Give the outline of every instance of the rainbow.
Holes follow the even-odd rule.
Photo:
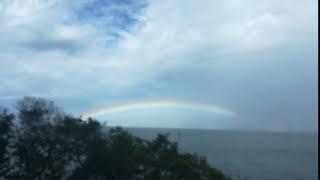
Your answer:
[[[117,105],[112,106],[96,110],[86,113],[80,117],[84,120],[89,118],[90,117],[95,117],[121,112],[132,110],[140,110],[149,109],[162,108],[181,109],[185,109],[201,111],[209,112],[217,114],[219,114],[232,117],[237,115],[235,113],[228,109],[213,105],[209,104],[196,103],[192,102],[176,101],[169,100],[165,101],[145,101],[141,102],[129,103]]]

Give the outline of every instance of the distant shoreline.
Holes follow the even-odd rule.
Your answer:
[[[145,129],[156,130],[154,129],[163,130],[174,130],[193,131],[218,131],[233,132],[237,132],[242,133],[240,132],[247,133],[267,133],[292,134],[313,134],[317,135],[318,133],[318,131],[285,131],[267,130],[260,130],[242,129],[216,129],[198,128],[181,128],[175,127],[177,128],[165,127],[147,127],[129,126],[121,126],[122,128],[129,129]],[[107,125],[110,127],[118,127],[116,126],[111,126]]]

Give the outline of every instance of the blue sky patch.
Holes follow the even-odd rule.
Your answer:
[[[90,1],[75,9],[74,12],[75,21],[82,23],[92,23],[99,27],[103,31],[114,35],[118,33],[118,31],[129,31],[138,21],[138,16],[140,16],[143,11],[147,6],[147,1],[143,0],[136,0],[138,1],[130,0],[93,0],[95,1]]]

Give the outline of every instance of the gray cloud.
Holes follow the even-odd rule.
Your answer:
[[[80,51],[84,48],[85,45],[78,42],[76,42],[73,40],[59,40],[49,39],[37,38],[39,39],[34,39],[28,42],[23,43],[24,47],[25,47],[34,51],[37,53],[39,53],[42,51],[64,51],[65,53],[69,53],[71,54],[76,53]]]

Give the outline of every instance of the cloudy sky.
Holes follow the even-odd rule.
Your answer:
[[[318,104],[317,86],[318,32],[318,0],[240,0],[64,0],[0,0],[0,105],[12,107],[15,101],[23,96],[33,96],[49,98],[55,101],[68,112],[78,115],[98,109],[126,103],[165,100],[209,104],[235,112],[237,116],[232,118],[213,113],[181,109],[161,108],[140,109],[109,114],[98,118],[106,120],[112,125],[157,127],[236,129],[269,130],[317,130]]]

